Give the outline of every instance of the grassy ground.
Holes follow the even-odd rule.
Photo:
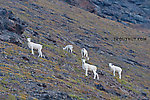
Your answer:
[[[113,21],[99,17],[95,15],[85,11],[63,3],[57,0],[29,0],[28,2],[24,1],[16,0],[7,0],[7,2],[4,0],[0,0],[0,6],[1,6],[10,10],[18,17],[23,20],[27,22],[28,26],[26,31],[22,34],[26,37],[31,37],[34,42],[44,45],[43,52],[46,58],[38,58],[37,51],[33,56],[27,46],[26,41],[24,41],[22,47],[6,42],[0,41],[1,56],[0,71],[0,94],[2,99],[6,98],[10,98],[14,100],[17,98],[24,99],[31,98],[35,99],[40,97],[36,95],[37,89],[40,95],[45,91],[61,91],[67,93],[70,97],[74,98],[81,99],[99,100],[99,98],[114,100],[122,98],[123,99],[134,99],[139,98],[141,99],[146,98],[140,93],[147,93],[146,99],[150,96],[149,85],[150,87],[150,72],[148,68],[142,66],[149,66],[150,52],[149,47],[150,47],[148,34],[144,32],[136,30]],[[98,66],[98,71],[100,76],[100,80],[93,80],[93,73],[89,71],[89,76],[85,78],[85,72],[81,67],[81,58],[80,51],[83,46],[88,49],[90,59],[91,60],[87,62]],[[122,80],[112,76],[112,74],[109,70],[108,65],[109,61],[123,68]],[[147,39],[143,41],[138,40],[130,41],[115,41],[114,38],[116,37],[144,37]],[[74,48],[74,53],[70,54],[62,49],[66,44],[73,44]],[[95,87],[101,83],[108,91],[104,91]],[[128,63],[124,62],[128,59],[131,59],[141,64],[142,65],[135,64],[132,62]],[[47,39],[50,35],[53,40],[56,40],[57,45]],[[46,84],[46,87],[41,87],[36,84]],[[38,33],[38,35],[34,37],[32,30]],[[102,75],[100,74],[101,69],[106,74]],[[28,60],[23,59],[23,56],[27,56]],[[120,93],[121,96],[115,94],[115,92]],[[130,50],[134,51],[131,54]],[[40,29],[36,28],[40,26]],[[123,97],[125,95],[128,97]]]

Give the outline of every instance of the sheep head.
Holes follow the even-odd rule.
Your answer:
[[[85,63],[86,60],[84,59],[82,59],[82,63]]]
[[[112,63],[109,63],[110,68],[112,65]]]
[[[27,38],[27,41],[30,42],[31,42],[31,38]]]

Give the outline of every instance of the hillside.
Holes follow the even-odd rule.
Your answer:
[[[150,44],[149,34],[144,31],[140,31],[111,20],[103,18],[91,13],[67,4],[59,0],[1,0],[0,3],[0,53],[0,99],[17,100],[15,99],[24,100],[88,100],[116,100],[120,99],[125,100],[148,100],[150,97],[150,61],[149,63],[150,55]],[[93,80],[93,72],[88,72],[89,76],[85,77],[85,72],[82,68],[81,63],[81,50],[84,46],[88,51],[90,60],[87,62],[97,66],[100,80]],[[45,58],[38,57],[38,53],[36,51],[34,56],[31,54],[31,50],[28,48],[26,38],[31,37],[33,42],[43,44],[43,49],[42,51],[45,56]],[[123,68],[122,79],[118,79],[118,73],[115,78],[107,65],[110,62]],[[71,43],[74,46],[72,55],[62,48]]]

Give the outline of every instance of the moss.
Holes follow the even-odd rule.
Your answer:
[[[53,72],[53,70],[49,68],[48,70],[51,72]]]
[[[36,76],[37,78],[44,79],[46,77],[42,76]]]
[[[27,96],[23,94],[22,93],[19,97],[18,95],[19,100],[27,100]]]
[[[81,80],[79,79],[75,80],[78,82],[76,83],[81,83]]]
[[[131,76],[127,75],[124,77],[131,78],[129,77]]]
[[[130,84],[128,82],[122,79],[117,78],[118,82],[122,84],[123,85],[125,85]]]
[[[125,88],[126,88],[133,91],[134,92],[138,94],[140,94],[140,91],[138,91],[132,87],[128,86],[125,86]]]
[[[17,100],[15,96],[10,94],[8,96],[8,100]]]
[[[17,83],[16,84],[20,85],[20,82],[16,80],[12,80],[9,82],[13,83]]]
[[[19,73],[15,73],[13,74],[19,78],[23,78],[24,76]]]
[[[73,94],[69,94],[70,97],[75,98],[79,100],[85,100],[85,99]]]
[[[82,72],[81,71],[79,68],[75,67],[74,68],[75,72],[80,73],[78,72]]]
[[[60,66],[55,66],[55,68],[54,69],[58,71],[60,71],[62,70],[58,67]]]
[[[9,82],[3,79],[2,81],[1,79],[1,83],[7,85],[9,84]]]
[[[137,85],[133,85],[133,84],[126,81],[122,79],[119,79],[118,77],[118,82],[120,83],[126,88],[133,91],[134,92],[139,94],[141,93],[132,87],[136,86]]]
[[[48,77],[46,78],[49,80],[54,80],[54,78]]]
[[[120,98],[116,96],[115,96],[110,99],[112,100],[120,100]]]

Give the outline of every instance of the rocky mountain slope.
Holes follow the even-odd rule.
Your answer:
[[[129,24],[141,24],[139,25],[146,28],[150,28],[150,1],[148,0],[62,0],[74,6],[78,7],[95,14],[104,18],[105,18],[117,21],[122,23],[126,25]]]
[[[150,53],[150,45],[149,34],[144,31],[139,31],[126,26],[120,23],[100,17],[96,15],[75,7],[67,4],[59,0],[6,0],[8,1],[2,0],[0,2],[0,66],[0,99],[17,100],[15,99],[24,100],[70,100],[116,100],[120,99],[125,100],[133,100],[137,99],[142,100],[148,100],[150,97],[150,69],[149,65]],[[97,66],[100,80],[94,80],[92,71],[87,78],[85,72],[82,68],[81,63],[81,56],[80,51],[83,47],[88,50],[90,59],[88,63],[92,64]],[[43,49],[42,51],[45,56],[45,58],[38,57],[38,53],[36,51],[34,56],[31,54],[31,50],[27,47],[27,43],[26,38],[31,37],[33,42],[43,44]],[[123,68],[122,79],[118,79],[118,73],[115,78],[110,71],[108,64],[110,62]],[[74,45],[73,54],[68,53],[61,48],[68,44]]]

